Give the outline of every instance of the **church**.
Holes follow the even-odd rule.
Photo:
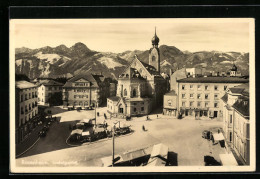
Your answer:
[[[155,29],[155,33],[152,39],[152,47],[149,51],[149,64],[142,62],[135,54],[135,57],[119,76],[118,81],[117,92],[116,96],[107,98],[107,105],[108,113],[115,117],[121,117],[123,118],[133,116],[140,116],[149,114],[153,109],[162,105],[163,101],[163,96],[166,92],[167,88],[167,83],[165,79],[161,76],[160,71],[160,52],[158,47],[159,39],[157,35]]]

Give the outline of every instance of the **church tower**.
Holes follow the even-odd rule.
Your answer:
[[[149,54],[149,65],[150,65],[156,68],[156,69],[160,74],[160,55],[158,46],[159,42],[159,39],[157,35],[156,34],[156,27],[155,29],[155,34],[153,38],[152,39],[152,46],[154,46],[150,49]]]

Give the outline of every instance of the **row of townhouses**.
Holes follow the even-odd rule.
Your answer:
[[[78,75],[74,77],[69,80],[64,84],[51,79],[40,79],[36,81],[31,82],[25,81],[16,81],[15,87],[16,97],[16,103],[15,101],[16,109],[16,123],[15,127],[16,131],[16,143],[19,143],[26,139],[27,137],[36,126],[38,121],[40,117],[38,114],[38,105],[44,106],[57,105],[62,105],[66,108],[68,107],[86,109],[93,106],[100,105],[106,101],[107,97],[111,96],[115,96],[116,92],[116,84],[112,82],[110,78],[104,78],[103,75],[90,74],[88,75]]]

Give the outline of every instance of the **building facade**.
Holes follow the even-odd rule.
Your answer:
[[[177,105],[176,103],[177,99],[177,95],[173,89],[172,91],[169,91],[171,92],[165,94],[164,96],[163,109],[163,114],[166,115],[173,116],[177,116]]]
[[[163,104],[163,95],[165,94],[167,86],[166,81],[160,74],[160,54],[158,46],[159,40],[155,32],[152,42],[153,47],[149,50],[149,64],[140,61],[136,55],[133,60],[118,77],[117,93],[116,97],[112,97],[107,99],[107,105],[108,113],[113,115],[125,117],[127,116],[131,116],[146,115],[150,113],[152,109]]]
[[[67,81],[65,85],[63,87],[63,106],[66,107],[74,107],[72,108],[78,107],[83,109],[96,106],[96,105],[100,105],[104,102],[105,102],[110,93],[109,88],[110,83],[101,75],[87,74],[89,75],[79,75],[74,77]]]
[[[15,139],[16,143],[19,143],[23,141],[37,125],[38,115],[37,94],[37,86],[29,82],[25,81],[16,81],[15,86],[15,109],[16,113],[15,126]]]
[[[204,117],[217,118],[223,118],[223,108],[221,98],[225,93],[227,89],[244,83],[248,83],[248,79],[236,77],[191,77],[186,79],[177,80],[178,84],[178,98],[177,105],[180,112],[186,116]]]
[[[53,80],[44,80],[38,83],[38,104],[41,105],[49,105],[49,99],[54,95],[58,93],[60,93],[60,96],[62,96],[62,88],[64,84],[62,83],[57,82]],[[60,100],[62,101],[62,97]]]
[[[225,140],[228,146],[236,152],[236,153],[242,160],[245,164],[249,165],[250,161],[250,128],[249,105],[249,84],[240,85],[231,88],[227,90],[226,94],[222,98],[223,104],[223,128]]]

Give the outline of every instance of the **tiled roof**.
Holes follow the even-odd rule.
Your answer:
[[[170,96],[177,96],[176,92],[173,90],[171,90],[171,91],[165,94],[165,95]]]
[[[109,97],[107,98],[113,101],[117,101],[121,98],[117,96],[111,96],[113,97]]]
[[[159,75],[161,78],[161,74],[156,70],[156,68],[150,65],[139,60],[142,64],[147,70],[151,75]]]
[[[217,76],[215,77],[191,77],[183,79],[177,80],[177,82],[192,83],[248,83],[249,81],[248,79],[237,77],[221,77]]]
[[[89,74],[87,75],[79,75],[75,76],[66,82],[64,86],[62,87],[72,87],[72,83],[80,79],[84,79],[90,82],[91,83],[91,87],[99,87],[98,83],[94,77],[93,76],[95,75]]]
[[[245,116],[249,116],[249,98],[245,97],[241,96],[243,97],[239,97],[239,99],[234,103],[232,107],[240,113]]]
[[[228,94],[226,92],[225,95],[221,98],[226,104],[228,100]]]
[[[249,96],[249,83],[245,83],[247,84],[243,84],[230,88],[230,90],[232,93],[236,93],[241,94],[245,96]]]
[[[21,89],[25,89],[29,88],[38,87],[32,83],[31,83],[27,81],[16,81],[15,83],[15,87]]]
[[[55,80],[45,80],[42,82],[39,83],[42,84],[45,86],[63,86],[64,84],[59,82],[53,81]]]

